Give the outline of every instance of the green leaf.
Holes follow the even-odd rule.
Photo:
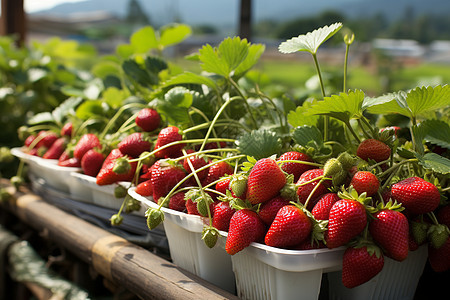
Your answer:
[[[433,144],[438,145],[445,148],[450,149],[450,125],[444,121],[436,120],[427,120],[422,123],[426,130],[425,141],[429,142]]]
[[[109,87],[103,92],[102,96],[102,100],[110,106],[110,107],[115,108],[119,108],[123,105],[123,101],[127,98],[128,94],[126,90],[122,90],[114,87]]]
[[[242,153],[253,157],[258,160],[262,158],[269,157],[274,154],[277,154],[281,149],[281,144],[278,135],[274,132],[270,131],[266,129],[253,130],[253,131],[249,133],[245,133],[236,141],[237,147]]]
[[[149,51],[158,47],[158,44],[156,34],[154,30],[151,26],[146,26],[133,33],[131,37],[130,38],[130,43],[134,51],[134,53],[145,53]]]
[[[436,110],[450,105],[450,85],[443,85],[445,86],[427,87],[418,87],[410,91],[407,95],[406,101],[413,117],[416,117],[420,114],[432,110]]]
[[[429,169],[435,172],[442,174],[449,174],[450,172],[450,160],[446,158],[435,153],[427,153],[423,156],[419,156],[418,158],[419,160],[419,164],[426,169]]]
[[[305,113],[308,115],[327,115],[343,121],[344,123],[348,123],[350,119],[355,118],[359,118],[362,114],[362,104],[364,100],[364,93],[360,90],[353,91],[349,91],[349,93],[341,93],[338,95],[332,95],[331,97],[327,97],[322,101],[318,101]]]
[[[159,45],[165,47],[166,47],[177,44],[181,42],[191,35],[192,31],[190,27],[188,25],[182,24],[172,24],[165,26],[160,29],[160,36]]]
[[[219,45],[218,50],[219,55],[223,58],[227,65],[230,71],[236,69],[244,60],[246,58],[249,51],[249,45],[246,39],[241,40],[238,36],[233,38],[227,38],[222,41]]]
[[[83,120],[87,120],[92,118],[96,116],[99,116],[103,118],[105,114],[101,100],[91,100],[83,102],[81,105],[79,105],[76,111],[76,116],[81,119]]]
[[[121,44],[116,47],[116,52],[119,56],[123,58],[127,58],[133,55],[134,53],[134,48],[132,45],[128,44]]]
[[[164,99],[169,103],[174,106],[189,108],[192,104],[193,100],[193,96],[190,92],[190,91],[185,88],[181,87],[174,87],[166,93]]]
[[[300,106],[296,107],[295,112],[294,110],[289,112],[287,116],[288,121],[291,126],[295,128],[295,127],[304,126],[302,125],[316,126],[319,119],[319,116],[311,115],[306,115],[306,113],[311,107],[312,103],[308,101],[305,101],[302,106]]]
[[[322,148],[324,144],[322,134],[318,128],[314,126],[301,126],[295,128],[292,133],[292,137],[295,143],[301,146],[306,147],[311,146],[318,150]]]
[[[148,72],[142,68],[140,66],[135,60],[129,59],[125,61],[124,61],[122,65],[124,72],[138,83],[143,86],[147,86],[158,83],[157,82],[157,78],[152,78]]]
[[[230,74],[231,71],[228,66],[225,60],[219,56],[217,52],[211,45],[207,44],[202,47],[199,51],[199,58],[202,64],[201,65],[203,70],[209,72],[217,74],[226,77]]]
[[[168,67],[167,63],[162,59],[157,57],[152,57],[150,56],[145,59],[145,65],[148,71],[149,71],[155,74],[156,75],[163,70],[167,69]]]
[[[265,46],[261,44],[251,44],[248,50],[248,53],[244,60],[243,60],[235,70],[235,76],[241,76],[251,69],[258,61],[261,56],[265,50]]]
[[[163,87],[166,87],[174,85],[190,84],[194,84],[205,85],[211,88],[216,89],[217,89],[216,83],[211,79],[207,77],[193,73],[189,72],[185,72],[175,76],[171,78],[163,84]]]
[[[42,123],[53,122],[55,121],[53,117],[52,113],[48,112],[42,112],[35,115],[28,120],[28,123],[31,125],[39,124]]]
[[[74,114],[75,112],[75,108],[81,103],[82,103],[83,99],[79,97],[70,97],[62,103],[52,111],[52,115],[54,119],[57,123],[63,123],[65,118],[66,117],[70,114]]]
[[[330,38],[342,28],[343,24],[339,22],[331,25],[322,27],[311,32],[309,32],[304,35],[300,35],[284,42],[280,44],[279,49],[280,53],[293,53],[299,51],[306,51],[312,54],[316,54],[319,47],[321,45]]]
[[[413,125],[411,128],[415,143],[415,151],[420,154],[423,155],[425,150],[424,148],[423,141],[425,137],[426,133],[426,129],[420,122],[419,124]]]
[[[101,78],[105,78],[109,75],[113,75],[120,74],[120,65],[115,62],[109,61],[102,61],[98,63],[92,68],[92,73],[97,77]]]

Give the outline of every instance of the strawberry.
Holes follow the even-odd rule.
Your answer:
[[[99,185],[107,185],[119,182],[120,181],[131,181],[135,174],[137,163],[135,162],[130,164],[130,168],[127,172],[120,174],[115,173],[113,170],[116,165],[117,159],[125,157],[121,151],[117,148],[112,150],[105,159],[103,163],[101,168],[96,177],[96,183]]]
[[[59,160],[58,162],[58,166],[67,167],[77,167],[77,168],[81,167],[81,161],[74,157],[64,160]]]
[[[315,168],[315,167],[305,164],[298,163],[294,162],[288,162],[280,164],[280,168],[285,172],[289,174],[294,174],[294,182],[298,181],[301,174],[308,170]],[[294,151],[289,151],[282,154],[277,160],[278,161],[293,160],[309,162],[313,162],[313,160],[306,154],[300,152]]]
[[[41,131],[37,134],[39,135],[35,138],[39,139],[39,140],[36,145],[35,148],[39,148],[43,147],[47,148],[47,149],[51,147],[52,145],[59,137],[56,133],[49,131]]]
[[[356,248],[350,247],[345,250],[342,263],[342,282],[345,287],[349,288],[353,288],[362,284],[368,281],[378,274],[383,269],[384,263],[384,257],[377,251],[372,251],[366,246]]]
[[[198,169],[207,165],[208,164],[206,160],[202,157],[195,155],[196,156],[191,156],[184,159],[183,162],[183,166],[185,170],[189,173],[192,173],[192,169],[189,165],[189,161],[192,166],[194,170],[194,171]],[[200,181],[202,181],[208,175],[209,167],[205,169],[196,173]]]
[[[450,270],[450,237],[448,237],[444,244],[439,248],[437,249],[433,247],[430,244],[428,247],[428,258],[431,268],[436,272],[444,272]]]
[[[360,143],[357,149],[357,156],[364,160],[372,159],[377,162],[380,162],[386,160],[390,157],[391,153],[391,148],[387,145],[381,141],[374,139],[366,139]]]
[[[186,210],[186,206],[185,193],[183,192],[178,192],[170,197],[168,207],[173,210],[183,212]]]
[[[57,139],[45,153],[42,157],[45,159],[59,159],[59,158],[65,150],[67,142],[66,139],[67,138],[61,137]]]
[[[233,168],[227,162],[223,161],[221,161],[210,166],[208,170],[208,174],[207,175],[202,182],[202,185],[205,186],[211,183],[216,181],[222,177],[226,175],[232,175],[234,172]]]
[[[310,210],[314,207],[315,204],[322,195],[328,192],[328,188],[331,187],[331,182],[328,180],[320,182],[320,179],[306,184],[305,183],[310,181],[316,178],[322,177],[325,170],[316,168],[316,169],[307,170],[302,174],[296,184],[298,186],[297,190],[297,194],[300,202],[304,204],[315,187],[319,185],[316,189],[311,197],[307,206],[307,209]]]
[[[161,197],[165,197],[172,188],[180,181],[186,176],[186,174],[182,167],[178,164],[173,163],[163,160],[158,160],[154,165],[151,170],[151,180],[153,188],[153,197],[155,202],[158,202]]]
[[[201,215],[198,210],[197,205],[198,204],[191,200],[193,199],[189,198],[185,198],[185,206],[188,214],[201,216]]]
[[[146,197],[152,196],[153,194],[153,192],[151,180],[147,180],[140,183],[136,186],[135,192],[140,195]]]
[[[226,194],[226,191],[231,189],[229,187],[231,177],[224,177],[224,178],[217,182],[215,186],[215,190],[221,193]]]
[[[374,218],[369,225],[369,231],[374,240],[383,250],[383,252],[386,256],[398,261],[403,261],[408,256],[409,248],[409,225],[408,220],[405,215],[398,211],[390,209],[383,209],[373,214]]]
[[[146,132],[150,132],[155,130],[159,127],[161,119],[159,113],[155,110],[151,108],[142,108],[138,113],[135,119],[135,121],[136,125]]]
[[[277,196],[261,204],[258,213],[260,217],[267,226],[270,226],[275,218],[280,208],[284,206],[289,204],[289,201],[285,199],[280,196]]]
[[[105,159],[104,155],[100,152],[96,150],[96,148],[87,151],[83,156],[81,160],[81,167],[83,171],[84,174],[89,176],[96,177],[100,170],[102,166]]]
[[[276,196],[287,182],[285,175],[273,158],[264,158],[257,161],[251,170],[248,176],[247,189],[246,197],[250,202],[252,204],[256,204],[265,202]]]
[[[450,227],[450,205],[446,205],[442,207],[437,211],[436,217],[439,223],[447,226]]]
[[[265,244],[269,246],[285,248],[299,244],[305,240],[310,234],[312,230],[312,223],[302,209],[294,205],[287,205],[280,208],[265,236]]]
[[[329,215],[327,243],[327,247],[331,249],[345,245],[362,232],[366,226],[367,222],[367,218],[364,205],[357,201],[352,199],[341,199],[334,204],[331,208]]]
[[[223,231],[228,231],[229,229],[230,221],[236,210],[231,207],[229,202],[227,201],[221,201],[215,205],[213,211],[213,216],[212,225],[217,229]]]
[[[289,249],[294,250],[313,250],[326,248],[326,246],[323,242],[323,241],[312,242],[310,238],[309,237],[299,244],[289,248]]]
[[[143,133],[139,132],[134,132],[136,133],[132,133],[123,139],[117,146],[120,151],[125,155],[127,155],[133,158],[137,158],[142,153],[146,151],[150,151],[151,147],[151,143],[147,140]]]
[[[28,148],[29,147],[30,147],[36,138],[36,135],[30,135],[25,139],[24,144],[24,146]]]
[[[98,138],[95,134],[91,133],[83,134],[76,144],[74,148],[74,151],[73,156],[79,160],[81,161],[82,158],[85,153],[89,150],[95,147],[96,147],[100,148],[101,146],[100,140]]]
[[[249,246],[253,242],[259,241],[264,237],[265,233],[265,226],[263,222],[257,214],[257,213],[249,209],[242,209],[235,212],[230,220],[228,235],[226,241],[225,249],[228,254],[233,255],[239,252]]]
[[[434,210],[440,205],[440,193],[436,186],[419,177],[410,177],[391,186],[391,194],[392,198],[403,205],[408,213],[413,214],[424,214]]]
[[[354,175],[351,180],[350,185],[352,185],[355,190],[360,194],[364,192],[365,191],[367,196],[371,196],[375,194],[378,190],[380,186],[380,184],[379,180],[376,175],[370,172],[366,171],[359,171],[354,174]]]
[[[179,133],[179,129],[173,125],[168,127],[164,128],[159,132],[158,137],[155,144],[155,150],[156,150],[164,146],[173,142],[181,141],[183,137]],[[165,148],[156,152],[155,155],[158,158],[173,158],[181,156],[181,150],[184,146],[184,144],[177,144],[172,146]]]
[[[61,136],[65,136],[66,137],[71,138],[73,130],[73,124],[70,122],[66,122],[61,129],[60,134]]]
[[[323,195],[322,195],[311,211],[312,215],[314,216],[316,220],[328,220],[331,208],[334,204],[335,203],[340,200],[339,196],[335,193],[327,193]]]

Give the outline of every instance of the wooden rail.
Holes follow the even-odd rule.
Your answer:
[[[0,209],[7,209],[43,235],[66,249],[85,262],[93,266],[96,271],[106,278],[127,289],[143,299],[206,299],[210,300],[217,299],[238,299],[237,297],[186,271],[147,250],[63,211],[48,203],[43,199],[24,188],[17,191],[9,185],[7,189],[15,195],[9,202],[0,204]]]

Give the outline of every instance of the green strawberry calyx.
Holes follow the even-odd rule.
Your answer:
[[[146,212],[145,211],[145,216],[147,219],[147,225],[150,230],[152,230],[155,228],[164,221],[164,215],[162,211],[158,209],[154,208],[148,208]]]

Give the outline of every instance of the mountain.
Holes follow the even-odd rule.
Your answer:
[[[290,19],[314,15],[329,9],[337,10],[350,18],[370,16],[376,13],[383,13],[388,20],[394,20],[404,15],[407,9],[416,15],[425,14],[442,14],[450,11],[450,0],[380,0],[376,1],[370,0],[304,0],[300,1],[284,0],[253,0],[253,22],[269,19],[277,21],[284,21]],[[152,22],[160,26],[169,22],[178,21],[193,25],[204,24],[210,24],[217,27],[226,26],[233,26],[238,20],[240,0],[139,0],[140,5]],[[84,1],[60,4],[49,10],[36,12],[36,14],[67,15],[75,12],[80,13],[91,11],[105,10],[119,17],[123,17],[127,14],[129,0],[88,0]]]

